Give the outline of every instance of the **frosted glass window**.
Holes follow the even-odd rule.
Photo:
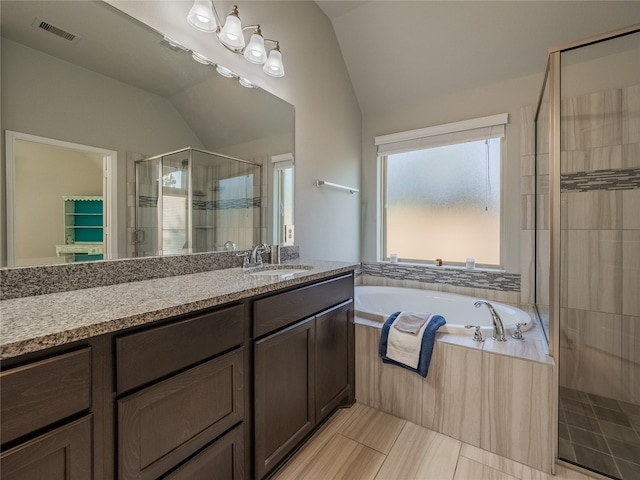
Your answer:
[[[488,139],[388,155],[382,158],[383,176],[383,257],[387,260],[392,252],[398,255],[401,261],[428,262],[440,259],[449,264],[464,263],[467,258],[474,258],[477,264],[500,266],[500,138]]]

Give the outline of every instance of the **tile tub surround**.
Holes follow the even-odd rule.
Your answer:
[[[42,266],[7,268],[0,268],[0,300],[55,293],[160,278],[198,273],[238,267],[242,265],[242,258],[238,257],[236,252],[217,252],[180,255],[150,257],[92,262],[84,262]],[[299,258],[299,246],[282,246],[281,251],[281,259],[291,261]],[[267,263],[271,257],[266,256]]]
[[[287,280],[276,280],[268,276],[253,276],[243,272],[242,268],[235,268],[197,273],[42,295],[0,301],[0,359],[12,357],[147,323],[212,307],[343,273],[352,273],[357,263],[312,261],[303,260],[291,263],[308,265],[314,267]]]
[[[510,340],[502,345],[487,339],[484,343],[473,342],[470,336],[438,334],[428,377],[424,379],[409,371],[392,365],[383,364],[378,357],[379,328],[367,325],[356,324],[356,398],[358,402],[402,418],[469,444],[546,472],[551,472],[555,461],[556,416],[555,411],[555,392],[553,386],[554,359],[544,354],[545,347],[533,331],[525,332],[525,341]]]
[[[467,269],[463,267],[440,267],[411,264],[394,264],[383,262],[362,264],[362,283],[369,285],[400,286],[407,288],[416,288],[434,290],[485,298],[489,300],[500,301],[510,303],[520,303],[520,275],[481,269]]]

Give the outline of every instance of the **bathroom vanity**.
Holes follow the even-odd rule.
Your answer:
[[[313,269],[287,276],[251,276],[238,268],[1,301],[0,309],[3,319],[1,390],[1,441],[0,468],[2,479],[52,478],[93,479],[125,479],[264,478],[274,471],[337,407],[354,402],[353,264],[306,262]]]

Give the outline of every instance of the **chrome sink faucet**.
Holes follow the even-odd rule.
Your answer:
[[[503,323],[501,319],[498,314],[490,303],[486,301],[479,300],[474,303],[475,308],[480,308],[483,304],[486,305],[489,310],[492,317],[494,328],[493,340],[501,342],[505,342],[506,340]]]
[[[251,254],[249,258],[249,267],[255,267],[263,265],[262,255],[270,252],[269,246],[264,243],[262,243],[255,246],[252,250]]]

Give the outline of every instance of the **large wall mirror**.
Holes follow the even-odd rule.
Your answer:
[[[59,263],[91,257],[67,254],[64,250],[79,250],[83,240],[69,236],[86,226],[69,228],[69,217],[82,222],[96,222],[93,210],[103,208],[104,224],[114,228],[106,258],[129,258],[148,251],[154,254],[220,250],[227,240],[244,249],[257,241],[274,242],[292,210],[292,173],[294,153],[294,106],[263,90],[242,86],[236,79],[220,76],[213,66],[196,63],[188,49],[101,1],[0,1],[1,35],[1,84],[2,171],[9,184],[7,201],[2,203],[2,218],[7,238],[2,238],[2,266]],[[207,215],[226,221],[217,238],[209,232],[205,248],[175,242],[171,249],[138,249],[141,236],[135,217],[140,207],[154,203],[151,186],[164,187],[176,194],[164,204],[199,205],[199,212],[184,214],[194,225]],[[184,182],[188,170],[194,189],[169,187],[172,180]],[[150,161],[143,166],[142,160],[160,157],[172,158],[164,164]],[[251,211],[250,223],[231,224],[231,219],[245,217]],[[149,182],[147,190],[137,192],[136,179]],[[208,163],[200,158],[209,152],[219,154]],[[27,223],[31,225],[16,239],[15,230]],[[17,253],[31,244],[33,253]],[[7,245],[15,258],[6,260]],[[238,168],[229,167],[236,159],[241,161]],[[88,202],[103,199],[102,207]],[[75,211],[89,208],[89,213]],[[57,229],[53,234],[44,228]]]

